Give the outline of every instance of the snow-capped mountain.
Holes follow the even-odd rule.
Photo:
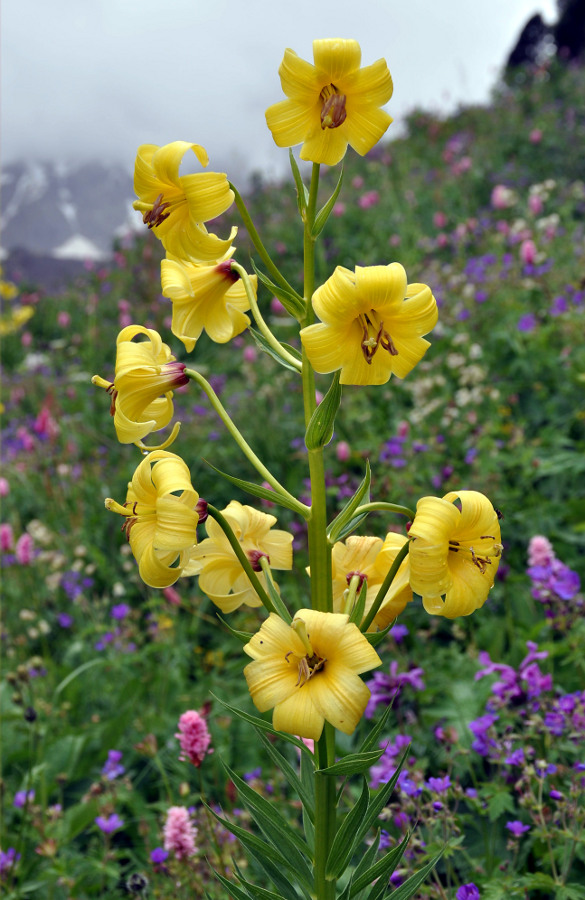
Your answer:
[[[3,254],[20,249],[33,254],[61,259],[94,260],[105,258],[110,254],[114,237],[140,226],[140,216],[132,210],[133,191],[131,174],[119,165],[108,165],[98,162],[84,163],[74,167],[48,162],[21,162],[4,165],[1,177],[2,209],[0,218]]]

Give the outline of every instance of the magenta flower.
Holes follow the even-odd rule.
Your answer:
[[[184,807],[173,806],[168,809],[164,830],[164,849],[173,853],[177,860],[187,859],[195,854],[196,850],[195,842],[197,831],[190,818],[189,811]]]
[[[211,742],[211,738],[205,720],[201,714],[193,710],[190,710],[181,715],[178,725],[179,732],[174,735],[180,741],[181,753],[178,758],[183,761],[189,760],[198,768],[201,764],[205,756],[214,751],[208,749]]]

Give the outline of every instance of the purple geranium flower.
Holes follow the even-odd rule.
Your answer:
[[[16,792],[14,796],[13,805],[18,808],[22,808],[34,800],[35,794],[35,790],[24,791],[26,790],[22,790]]]
[[[151,851],[150,856],[151,861],[155,864],[159,864],[164,862],[168,858],[169,854],[166,850],[160,847],[158,847]]]
[[[125,772],[125,767],[121,764],[122,752],[117,750],[110,750],[108,753],[108,758],[100,773],[110,780],[113,780]]]
[[[463,885],[458,888],[456,895],[456,900],[480,900],[480,893],[476,885],[472,882]]]
[[[519,837],[526,832],[530,830],[530,826],[524,824],[518,820],[513,820],[506,823],[506,828],[512,833],[514,837]]]
[[[112,813],[107,818],[103,816],[99,816],[94,819],[95,823],[104,834],[111,834],[118,829],[124,827],[124,822],[116,813]]]

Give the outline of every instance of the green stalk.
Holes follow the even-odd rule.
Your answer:
[[[311,516],[308,522],[309,559],[311,574],[311,592],[312,608],[321,611],[332,611],[332,584],[331,549],[327,540],[327,520],[325,478],[323,448],[308,451],[309,468],[311,487]],[[312,324],[314,317],[311,301],[315,284],[315,239],[312,234],[316,210],[320,168],[319,164],[313,164],[309,196],[304,225],[304,294],[306,305],[306,314],[302,323],[303,327]],[[305,424],[307,426],[316,407],[314,372],[303,348],[303,361],[302,372]]]
[[[247,231],[260,257],[273,280],[277,282],[294,295],[297,293],[280,272],[271,259],[254,225],[249,213],[241,196],[233,184],[230,182],[230,187],[234,193],[236,205],[241,216]]]
[[[301,372],[301,364],[298,359],[288,352],[276,338],[267,325],[261,314],[253,287],[248,274],[242,266],[232,260],[231,265],[232,270],[238,273],[243,283],[253,316],[259,330],[267,342],[280,357],[285,360],[299,372]]]
[[[404,545],[397,554],[395,559],[384,580],[380,587],[375,599],[369,612],[361,624],[361,630],[364,634],[371,624],[380,608],[384,599],[401,564],[408,553],[409,549],[409,541],[407,540]]]
[[[249,560],[228,522],[221,512],[208,503],[207,508],[208,514],[219,524],[227,538],[234,552],[259,598],[268,612],[277,612],[269,596],[262,585],[253,569]]]
[[[332,582],[331,549],[327,539],[327,516],[323,448],[308,451],[311,492],[311,515],[308,521],[309,560],[311,575],[311,596],[312,608],[324,612],[332,612]],[[315,828],[314,891],[316,900],[334,900],[336,893],[335,881],[326,880],[326,863],[336,831],[336,794],[334,777],[315,773]],[[309,195],[304,224],[304,293],[306,312],[302,324],[304,328],[313,323],[314,315],[311,301],[315,286],[315,240],[312,231],[315,219],[320,169],[319,164],[313,164]],[[314,373],[303,347],[302,373],[305,425],[309,423],[316,406]],[[317,768],[324,768],[335,763],[335,730],[329,723],[325,722],[323,733],[315,747]]]
[[[185,369],[185,374],[201,386],[210,400],[212,406],[219,416],[236,443],[261,476],[267,481],[276,492],[287,498],[296,511],[305,519],[309,518],[310,510],[285,489],[265,466],[253,451],[233,422],[217,395],[207,380],[196,370]]]
[[[335,776],[315,773],[315,846],[314,869],[314,890],[316,900],[334,900],[336,893],[336,885],[335,880],[327,880],[325,875],[327,859],[335,836],[336,826],[336,791]],[[322,735],[315,747],[317,764],[320,769],[335,764],[335,732],[333,726],[326,721]]]
[[[395,513],[406,516],[409,520],[413,520],[415,516],[415,512],[407,507],[382,501],[374,501],[360,506],[355,510],[354,515],[356,516],[366,512],[381,511]]]

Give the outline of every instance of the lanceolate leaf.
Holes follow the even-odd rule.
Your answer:
[[[286,733],[275,730],[270,723],[231,705],[212,693],[211,696],[233,715],[266,732],[268,732],[292,744],[306,754],[312,757],[312,754],[303,742],[293,736]]]
[[[326,867],[326,877],[331,879],[338,878],[345,870],[353,852],[355,844],[355,833],[367,810],[369,799],[369,792],[367,781],[363,779],[362,793],[353,808],[348,812],[335,837],[328,856]]]
[[[295,770],[288,761],[284,755],[280,753],[266,737],[260,729],[255,729],[258,738],[276,766],[283,774],[286,778],[289,784],[301,800],[304,808],[306,809],[312,821],[314,821],[314,797],[312,793],[306,790]]]
[[[334,764],[325,768],[317,770],[320,774],[333,775],[348,775],[359,774],[368,770],[371,766],[375,764],[384,752],[384,748],[377,750],[373,750],[363,753],[355,753],[349,754]]]
[[[305,438],[305,443],[309,451],[319,449],[328,444],[333,436],[335,418],[340,405],[342,392],[341,386],[339,382],[340,373],[336,372],[330,387],[322,401],[315,410],[307,427]]]
[[[298,319],[302,318],[305,313],[305,301],[297,294],[291,292],[273,282],[260,270],[256,266],[253,260],[249,260],[258,278],[272,294],[276,296],[280,301],[289,314]]]
[[[205,459],[202,460],[218,474],[242,490],[254,496],[265,499],[299,513],[298,507],[287,497],[274,490],[268,489],[262,486],[243,480],[224,472]]]
[[[370,502],[370,495],[369,491],[371,479],[371,474],[368,460],[366,463],[366,473],[355,494],[350,498],[348,502],[331,524],[328,533],[329,539],[332,543],[341,540],[353,531],[365,517],[366,514],[354,516],[355,511],[361,504]]]
[[[364,753],[372,749],[378,744],[378,740],[385,727],[392,710],[392,702],[386,708],[380,719],[364,740],[359,750],[360,753]]]
[[[412,876],[398,888],[389,893],[384,896],[383,900],[407,900],[415,894],[421,884],[424,882],[439,860],[442,854],[439,854],[419,871]],[[370,893],[368,900],[373,896]]]
[[[249,326],[248,330],[261,350],[267,353],[285,368],[298,374],[298,369],[282,356],[267,342],[261,332]],[[300,363],[301,361],[301,356],[296,348],[284,343],[281,346]]]
[[[302,872],[298,873],[288,859],[273,846],[240,826],[220,816],[208,805],[204,804],[211,814],[230,832],[235,836],[249,853],[254,856],[267,871],[266,866],[270,867],[280,873],[284,870],[291,873],[292,877],[296,877],[302,882]],[[310,889],[310,883],[304,886]],[[280,884],[275,881],[276,885],[280,888]]]
[[[304,216],[309,200],[309,193],[303,181],[295,158],[291,148],[289,150],[289,159],[293,176],[295,182],[297,193],[297,204],[301,217],[304,221]]]
[[[233,629],[218,613],[217,617],[222,624],[231,635],[239,640],[245,644],[249,642],[253,635],[253,633],[244,632]]]
[[[370,644],[374,647],[381,643],[390,631],[394,625],[394,622],[390,622],[388,626],[380,631],[376,632],[365,632],[364,635]]]
[[[312,230],[312,235],[314,238],[318,236],[325,225],[334,206],[342,186],[343,174],[343,167],[342,167],[336,187],[332,195],[318,213],[316,217]]]
[[[386,884],[390,876],[395,870],[408,844],[410,837],[410,832],[404,838],[399,845],[387,853],[379,860],[357,876],[355,870],[352,885],[352,890],[350,896],[352,896],[368,886],[375,880],[379,879]]]
[[[238,776],[224,763],[224,768],[254,820],[269,841],[275,846],[278,851],[283,853],[300,877],[304,876],[308,884],[312,883],[311,873],[306,861],[309,857],[309,851],[300,834],[291,827],[278,811],[277,807],[252,788]]]

